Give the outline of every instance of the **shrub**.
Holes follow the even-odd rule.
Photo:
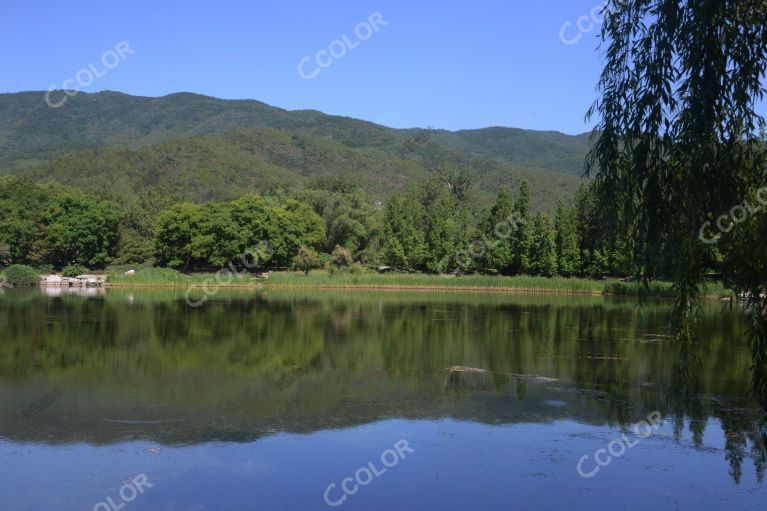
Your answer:
[[[333,265],[340,268],[344,267],[348,267],[352,265],[354,261],[352,256],[351,251],[337,244],[331,255],[332,259],[331,260]]]
[[[366,272],[366,268],[362,265],[358,263],[353,263],[348,269],[349,273],[354,274],[361,274]]]
[[[31,267],[23,265],[12,265],[6,269],[3,273],[4,280],[10,285],[16,287],[35,287],[39,286],[40,278],[39,274]]]
[[[322,266],[322,262],[318,254],[313,250],[303,245],[299,250],[298,254],[293,259],[293,264],[294,268],[303,271],[306,276],[309,272],[312,269],[318,268]]]
[[[604,293],[620,296],[635,296],[645,294],[649,296],[658,296],[673,297],[674,295],[671,283],[654,281],[646,287],[642,283],[636,282],[611,282],[605,285]]]
[[[77,264],[70,264],[63,268],[62,273],[63,277],[73,278],[84,274],[88,272],[87,268],[81,265]]]

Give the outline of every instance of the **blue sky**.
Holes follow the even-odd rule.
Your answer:
[[[311,108],[334,114],[352,116],[395,127],[476,128],[497,125],[578,133],[589,130],[583,115],[595,97],[595,86],[601,67],[601,55],[596,51],[598,26],[574,44],[564,44],[559,35],[564,23],[571,22],[564,34],[569,41],[580,34],[575,22],[599,4],[599,0],[521,0],[435,1],[400,0],[306,1],[219,0],[214,2],[168,0],[113,2],[87,0],[76,2],[4,0],[0,22],[0,62],[5,70],[0,79],[0,92],[43,90],[62,83],[92,63],[102,75],[83,91],[115,90],[137,95],[156,96],[185,91],[232,99],[255,99],[287,109]],[[353,48],[324,68],[318,67],[315,55],[346,35]],[[121,41],[127,41],[133,51],[113,69],[105,70],[101,57]],[[358,38],[354,29],[376,12],[385,20],[368,38]],[[297,68],[305,56],[304,75],[321,70],[313,79],[302,79]],[[322,54],[320,62],[327,65],[329,56]],[[336,44],[336,56],[345,51]],[[358,33],[368,36],[364,25]]]

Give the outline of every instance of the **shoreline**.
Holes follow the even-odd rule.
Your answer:
[[[439,286],[388,284],[297,284],[291,283],[259,284],[231,284],[210,286],[205,284],[192,283],[188,284],[174,283],[105,283],[102,287],[106,289],[163,289],[174,290],[211,288],[225,290],[279,291],[298,290],[320,290],[331,291],[335,290],[362,291],[448,293],[458,292],[465,293],[530,294],[572,296],[609,297],[637,298],[641,295],[634,293],[611,293],[606,291],[548,288],[513,287],[461,286]],[[650,293],[642,296],[650,298],[657,298],[670,299],[674,296],[654,293]],[[723,300],[727,297],[716,295],[704,295],[703,300]]]
[[[365,290],[447,292],[457,291],[464,292],[485,292],[539,294],[585,295],[594,296],[612,296],[602,291],[574,290],[547,288],[526,288],[467,286],[435,286],[386,284],[382,285],[368,284],[258,284],[222,285],[208,286],[204,284],[155,284],[147,283],[125,284],[114,284],[106,283],[101,287],[106,288],[138,289],[143,288],[172,289],[203,289],[207,287],[218,289],[273,290]]]

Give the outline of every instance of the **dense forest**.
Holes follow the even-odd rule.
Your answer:
[[[599,236],[592,210],[575,213],[593,199],[581,176],[589,137],[497,127],[477,130],[395,129],[364,121],[312,111],[287,111],[255,101],[231,101],[184,93],[157,98],[144,98],[109,92],[75,95],[63,110],[41,111],[35,107],[44,93],[0,94],[0,169],[0,212],[0,264],[28,264],[42,271],[68,267],[99,269],[115,265],[152,264],[190,272],[246,265],[253,268],[296,268],[308,271],[334,261],[342,266],[387,266],[404,271],[555,275],[586,275],[625,274],[616,252]]]
[[[0,259],[3,264],[27,264],[46,271],[72,265],[101,269],[109,265],[152,264],[188,271],[212,270],[228,267],[314,269],[335,259],[339,266],[388,266],[406,272],[516,274],[602,277],[608,275],[629,276],[631,268],[624,241],[605,236],[604,219],[590,185],[583,184],[572,207],[561,202],[553,214],[532,211],[529,185],[525,182],[516,190],[501,188],[490,207],[478,198],[470,171],[442,168],[434,178],[418,181],[383,202],[371,200],[363,190],[340,178],[316,178],[304,186],[286,190],[281,188],[262,196],[251,195],[232,200],[197,203],[177,201],[160,190],[150,190],[140,195],[136,203],[126,207],[97,195],[54,184],[39,184],[25,177],[0,178]]]

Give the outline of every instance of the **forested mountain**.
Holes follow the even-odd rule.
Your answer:
[[[289,112],[254,101],[227,101],[191,94],[176,94],[160,98],[143,98],[110,92],[73,95],[60,109],[47,106],[44,93],[0,94],[0,164],[8,176],[0,176],[0,261],[62,268],[73,264],[96,269],[112,263],[153,263],[187,271],[220,268],[265,239],[274,250],[267,264],[308,268],[327,260],[384,264],[409,271],[480,271],[510,275],[600,275],[627,273],[621,239],[608,239],[599,222],[600,212],[579,173],[587,151],[588,137],[500,128],[452,132],[432,129],[394,129],[359,120],[308,111]]]
[[[532,168],[538,168],[582,176],[584,168],[584,156],[587,150],[590,134],[583,134],[576,136],[569,136],[558,132],[526,130],[500,127],[493,127],[484,129],[459,131],[451,134],[468,142],[470,151],[485,156]]]
[[[392,191],[403,188],[407,183],[429,176],[440,166],[466,167],[477,176],[479,194],[490,195],[505,185],[515,188],[524,180],[531,182],[532,204],[535,209],[551,210],[559,199],[571,200],[578,185],[589,140],[585,135],[574,137],[558,133],[499,128],[453,132],[427,129],[397,130],[364,121],[312,111],[288,111],[250,100],[222,100],[185,92],[151,99],[112,92],[73,95],[62,108],[49,108],[42,92],[0,94],[0,173],[20,173],[99,191],[129,201],[145,188],[159,186],[178,199],[197,201],[232,198],[246,193],[261,192],[302,183],[307,177],[340,176],[358,184],[375,199],[384,199]]]

